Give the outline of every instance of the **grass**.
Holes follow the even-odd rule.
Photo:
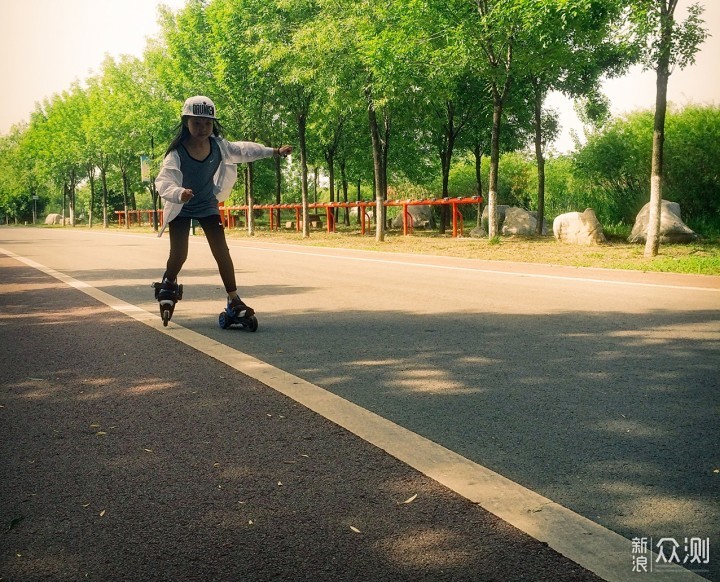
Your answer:
[[[359,229],[350,227],[341,229],[336,233],[313,229],[309,238],[304,238],[293,230],[270,231],[266,228],[257,228],[254,237],[250,237],[244,229],[227,230],[228,238],[286,243],[315,247],[330,247],[389,252],[447,256],[488,260],[525,262],[568,266],[709,275],[720,276],[720,240],[716,237],[689,244],[661,244],[658,257],[644,258],[644,245],[626,243],[624,236],[611,233],[606,244],[589,247],[559,243],[552,237],[496,237],[490,240],[466,237],[453,238],[450,234],[444,235],[433,232],[416,230],[413,235],[407,236],[396,230],[387,231],[383,242],[376,242],[373,231],[362,236]],[[132,232],[153,232],[150,228],[132,226]],[[113,226],[112,230],[126,230]]]
[[[449,235],[418,231],[410,236],[403,236],[401,232],[388,231],[382,243],[375,241],[374,232],[362,236],[359,230],[346,230],[336,233],[314,230],[306,240],[298,233],[286,231],[274,232],[258,229],[253,239],[312,246],[331,247],[388,252],[449,256],[463,258],[548,264],[569,266],[711,275],[720,276],[720,240],[711,240],[682,245],[661,244],[659,255],[653,259],[644,258],[644,245],[631,244],[612,236],[606,244],[589,247],[559,243],[551,237],[532,238],[524,237],[496,237],[490,240],[466,237],[453,238]],[[251,239],[244,229],[229,231],[229,238]]]

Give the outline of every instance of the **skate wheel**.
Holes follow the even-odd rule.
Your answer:
[[[169,310],[164,310],[162,314],[163,326],[167,327],[170,318],[170,314]]]
[[[219,325],[222,329],[226,329],[231,326],[230,325],[231,323],[228,317],[226,312],[221,312],[219,315],[218,320]]]
[[[248,329],[252,332],[256,332],[258,328],[258,323],[257,319],[254,315],[249,318],[248,319],[248,324],[249,322]]]

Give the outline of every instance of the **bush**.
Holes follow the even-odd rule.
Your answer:
[[[577,201],[595,209],[602,223],[632,223],[640,209],[649,199],[653,125],[653,111],[640,111],[615,120],[589,139],[587,144],[573,157],[574,188]],[[720,111],[720,107],[707,107],[691,106],[679,111],[669,111],[665,129],[663,198],[680,203],[685,223],[701,222],[705,228],[720,230]]]

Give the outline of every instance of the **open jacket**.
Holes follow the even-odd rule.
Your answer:
[[[273,156],[275,149],[253,142],[230,142],[225,139],[211,136],[217,143],[221,153],[221,162],[213,178],[215,195],[219,202],[223,202],[228,198],[237,179],[237,163],[247,163]],[[165,157],[155,182],[158,193],[163,200],[163,225],[157,236],[161,237],[167,226],[180,212],[184,203],[180,199],[184,188],[179,155],[176,150],[172,150]]]

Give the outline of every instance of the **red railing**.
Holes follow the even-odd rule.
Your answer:
[[[463,235],[464,223],[463,217],[458,207],[464,205],[483,203],[483,197],[476,197],[448,198],[417,200],[390,200],[383,203],[387,207],[402,207],[403,227],[403,234],[407,235],[413,232],[414,222],[409,211],[409,206],[450,206],[452,215],[452,236],[457,238],[458,232]],[[335,209],[344,208],[357,208],[361,222],[361,231],[364,235],[371,218],[368,210],[375,207],[375,201],[359,201],[355,202],[312,203],[307,206],[312,210],[325,210],[327,232],[336,232]],[[297,231],[301,232],[301,221],[302,205],[298,203],[290,204],[259,204],[253,205],[253,210],[266,210],[270,212],[270,230],[276,230],[280,228],[280,212],[285,211],[294,213],[294,224]],[[235,228],[237,223],[236,215],[243,212],[247,221],[249,209],[247,205],[228,206],[221,204],[220,209],[224,224],[228,228]],[[131,225],[134,219],[138,224],[142,224],[142,217],[146,214],[148,223],[152,222],[153,210],[137,210],[128,212]],[[115,211],[120,225],[125,224],[125,211]],[[160,225],[162,221],[162,210],[158,210],[158,218]]]

